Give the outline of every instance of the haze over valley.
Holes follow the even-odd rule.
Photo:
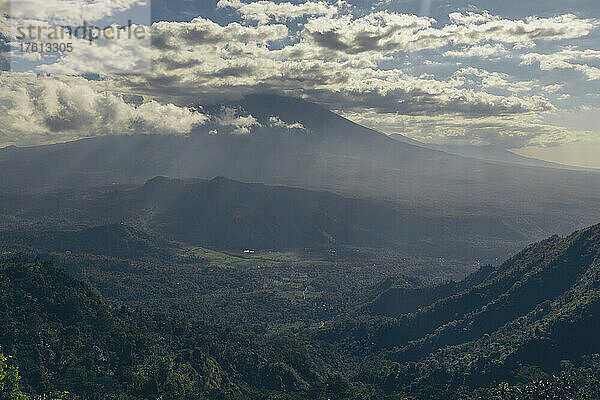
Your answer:
[[[518,2],[398,0],[299,1],[33,0],[0,4],[0,400],[477,400],[600,399],[600,156],[600,113],[600,19],[597,2],[591,0]]]

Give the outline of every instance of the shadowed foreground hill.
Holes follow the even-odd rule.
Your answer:
[[[172,246],[169,242],[159,237],[123,224],[114,223],[105,225],[94,226],[85,228],[77,228],[61,230],[36,230],[26,229],[7,231],[3,232],[0,243],[5,246],[25,248],[34,248],[38,251],[49,252],[90,253],[118,257],[139,257],[166,254]]]
[[[179,322],[158,314],[108,306],[96,290],[51,265],[13,260],[0,263],[0,349],[20,367],[24,391],[31,394],[53,393],[66,390],[78,399],[198,399],[261,398],[250,393],[273,390],[298,391],[322,379],[321,366],[311,361],[309,351],[285,338],[265,340],[196,323]]]
[[[495,269],[486,266],[483,276],[469,277],[466,282],[430,289],[409,291],[399,288],[388,289],[365,308],[367,312],[395,317],[382,323],[370,322],[370,328],[353,327],[354,332],[367,329],[352,339],[360,338],[368,349],[387,349],[385,357],[399,365],[413,365],[417,373],[395,377],[395,385],[409,385],[412,379],[458,384],[462,380],[482,384],[514,379],[523,366],[532,365],[551,374],[561,370],[561,361],[600,352],[600,224],[564,238],[556,236],[531,246]],[[427,306],[422,304],[424,297],[434,298],[437,294],[441,298]],[[410,306],[421,309],[412,313],[406,313]],[[332,339],[339,336],[332,332]]]

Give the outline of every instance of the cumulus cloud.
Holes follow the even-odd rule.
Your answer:
[[[67,24],[76,23],[81,23],[84,21],[96,21],[129,10],[135,6],[148,6],[147,0],[96,0],[92,2],[84,0],[71,0],[67,1],[61,0],[12,0],[10,9],[11,17],[20,19],[46,21],[46,22]]]
[[[273,127],[282,128],[290,130],[294,129],[305,130],[306,128],[300,123],[299,122],[289,123],[282,121],[279,117],[275,116],[270,116],[269,119],[269,126]]]
[[[217,124],[222,127],[228,128],[231,134],[242,135],[249,134],[253,128],[261,126],[259,122],[251,114],[243,115],[243,111],[233,107],[223,107],[215,119]]]
[[[433,27],[437,22],[431,18],[380,11],[358,17],[333,14],[331,9],[328,14],[310,19],[302,25],[297,36],[290,33],[288,27],[281,23],[252,26],[236,23],[220,25],[206,18],[196,18],[188,22],[158,22],[153,25],[153,70],[149,76],[114,78],[119,85],[155,95],[186,95],[192,100],[194,96],[239,95],[259,90],[301,95],[339,107],[366,108],[409,115],[424,113],[439,115],[457,113],[468,115],[499,115],[553,110],[552,103],[541,95],[523,97],[515,94],[528,91],[530,82],[512,83],[504,76],[490,74],[471,86],[466,80],[453,77],[446,79],[409,75],[399,68],[380,68],[380,62],[391,60],[387,54],[444,46],[450,43],[468,44],[467,53],[482,55],[506,51],[502,43],[480,43],[489,40],[519,43],[534,40],[548,40],[586,35],[592,22],[569,15],[551,18],[528,18],[524,20],[505,20],[487,13],[451,14],[451,24],[439,28]],[[51,72],[78,70],[72,63],[58,62]],[[244,7],[252,4],[238,3],[233,0],[222,0],[221,6]],[[299,14],[301,4],[279,3]],[[502,88],[509,94],[487,93],[488,88]],[[96,59],[103,59],[103,53],[99,51]],[[88,57],[78,56],[79,60],[92,59]],[[266,6],[260,1],[255,7]],[[274,18],[279,14],[269,14],[269,18]]]
[[[101,74],[117,74],[146,72],[150,70],[151,55],[150,38],[150,27],[132,24],[130,29],[139,29],[140,39],[130,39],[123,33],[123,39],[114,40],[101,37],[93,41],[81,38],[73,37],[67,42],[71,43],[71,51],[63,52],[57,60],[56,54],[51,53],[37,53],[41,55],[36,63],[35,72],[70,75],[77,75],[90,73]],[[45,43],[66,43],[64,39],[53,39],[45,37],[41,39]],[[23,53],[15,52],[12,57],[21,57]],[[113,33],[118,30],[117,25],[113,25]],[[16,62],[13,58],[13,67]]]
[[[513,93],[526,91],[529,83],[508,82],[507,77],[491,76],[476,85],[465,86],[466,80],[453,77],[443,80],[433,77],[413,76],[398,68],[381,69],[378,64],[387,58],[381,53],[367,53],[359,50],[372,48],[374,43],[387,48],[384,37],[391,37],[390,52],[394,46],[394,34],[379,28],[392,24],[394,31],[412,32],[432,23],[429,18],[394,14],[384,12],[353,20],[349,17],[335,19],[338,28],[351,25],[347,32],[371,30],[370,34],[362,37],[357,51],[330,43],[328,51],[350,51],[342,59],[323,55],[324,43],[314,44],[315,37],[301,36],[296,43],[272,48],[269,43],[289,36],[286,25],[246,26],[235,23],[222,26],[209,20],[198,18],[190,22],[160,22],[153,26],[154,40],[157,44],[153,56],[153,71],[150,76],[117,78],[121,86],[169,95],[186,94],[193,102],[195,97],[236,96],[251,93],[257,90],[282,93],[297,96],[301,95],[336,108],[371,108],[386,112],[409,114],[426,113],[438,115],[453,113],[477,115],[495,115],[553,110],[552,104],[542,96],[519,97]],[[312,18],[305,26],[316,32],[320,23],[330,19]],[[484,91],[490,87],[503,87],[509,94],[491,94]],[[325,25],[321,32],[328,32],[330,25]]]
[[[262,1],[245,3],[237,0],[219,0],[218,7],[233,10],[241,16],[240,21],[222,25],[201,17],[185,22],[157,22],[152,25],[152,72],[146,75],[113,76],[106,78],[116,88],[150,97],[159,97],[178,104],[218,101],[256,92],[271,92],[302,97],[348,113],[376,113],[381,116],[403,116],[410,121],[425,115],[433,121],[525,118],[556,109],[547,96],[558,91],[545,87],[553,85],[532,80],[521,81],[508,73],[487,71],[483,68],[462,68],[459,58],[497,59],[501,56],[514,63],[520,62],[518,50],[529,49],[544,41],[559,41],[584,37],[593,30],[597,22],[569,14],[546,18],[507,19],[487,12],[449,14],[450,21],[444,25],[431,18],[383,11],[352,15],[345,3],[332,4],[323,1],[296,3]],[[213,133],[222,131],[244,135],[261,126],[257,119],[241,110],[227,107],[214,114],[211,119]],[[81,74],[83,64],[91,65],[111,53],[126,50],[99,46],[88,47],[75,57],[62,59],[42,71]],[[495,129],[513,145],[519,140],[529,143],[537,135],[511,134],[507,123],[480,127],[470,126],[483,137]],[[562,62],[591,76],[595,73],[593,65],[584,65],[581,60],[592,59],[569,54]],[[296,122],[285,122],[274,116],[263,123],[264,127],[302,129]],[[127,127],[145,129],[144,122],[151,127],[159,124],[147,117],[134,124],[135,118],[126,118]],[[555,65],[533,53],[520,61],[524,63],[547,62],[542,69]],[[144,113],[144,108],[123,103],[124,114]],[[122,56],[123,70],[134,57]],[[161,109],[170,115],[183,108],[173,106],[173,110]],[[422,60],[436,51],[437,60]],[[449,131],[457,132],[458,124]]]
[[[199,46],[206,46],[219,47],[229,44],[233,45],[237,43],[249,44],[248,43],[265,45],[269,42],[286,38],[288,34],[288,27],[282,24],[275,24],[255,27],[243,25],[235,22],[222,26],[208,19],[199,17],[187,22],[170,22],[162,21],[153,24],[152,37],[154,47],[163,50],[177,50]]]
[[[478,83],[483,89],[498,88],[503,89],[509,92],[515,93],[532,91],[535,88],[539,87],[540,85],[533,81],[528,81],[510,82],[510,74],[489,71],[472,67],[468,67],[456,71],[453,76],[457,79],[461,80],[472,85]],[[552,109],[550,105],[545,111]]]
[[[443,82],[432,77],[413,77],[396,70],[389,71],[361,70],[354,79],[336,91],[318,91],[317,98],[324,99],[334,108],[336,104],[344,106],[338,109],[373,109],[379,112],[409,115],[435,115],[458,114],[476,117],[549,111],[555,109],[550,101],[542,96],[496,95],[480,89],[484,86],[479,82],[479,89],[465,86],[476,83],[466,79],[458,74]],[[482,70],[475,70],[485,79],[494,75]]]
[[[148,134],[188,134],[194,126],[205,124],[208,116],[171,104],[161,104],[155,101],[146,102],[138,106],[126,103],[122,97],[109,93],[102,93],[95,89],[85,79],[70,79],[65,81],[49,78],[38,78],[28,79],[3,72],[0,79],[0,143],[24,145],[50,143],[98,135],[143,133]]]
[[[440,28],[434,27],[435,19],[381,11],[357,18],[347,15],[340,17],[321,17],[310,20],[304,27],[302,35],[313,44],[325,50],[346,54],[354,54],[368,52],[391,53],[401,51],[410,51],[439,48],[449,45],[458,45],[463,44],[474,45],[489,41],[514,44],[527,44],[540,40],[560,40],[578,38],[588,35],[594,27],[593,20],[582,19],[570,14],[547,18],[530,17],[523,20],[510,20],[492,16],[488,13],[480,14],[471,13],[467,14],[454,13],[450,15],[453,23]]]
[[[269,1],[257,1],[249,3],[244,3],[239,0],[220,0],[217,4],[217,8],[233,8],[240,14],[244,20],[251,21],[256,21],[261,24],[265,24],[273,20],[279,22],[283,22],[307,16],[326,16],[331,17],[338,12],[338,6],[329,4],[321,1],[309,1],[299,4],[287,3],[289,2],[276,3]],[[341,5],[344,3],[340,2],[337,4]]]
[[[358,18],[348,15],[337,17],[322,17],[311,19],[303,26],[302,35],[307,43],[318,49],[346,54],[356,54],[368,52],[381,52],[388,53],[411,49],[426,48],[431,45],[420,42],[417,37],[419,31],[424,31],[436,21],[430,18],[413,15],[392,13],[385,11],[381,11]]]
[[[489,44],[466,47],[456,50],[449,50],[443,53],[443,57],[463,58],[472,57],[486,58],[490,58],[509,55],[509,52],[503,44],[491,44],[487,43]]]
[[[551,85],[547,85],[542,88],[543,91],[547,93],[554,93],[559,91],[565,86],[562,84],[553,84]]]
[[[544,71],[559,69],[570,69],[578,71],[584,74],[588,80],[600,80],[600,68],[584,63],[586,61],[595,61],[597,64],[600,60],[600,51],[588,49],[586,50],[566,49],[555,53],[549,54],[528,53],[521,56],[523,65],[528,65],[539,64],[540,69]]]
[[[497,16],[493,16],[487,10],[480,13],[468,12],[465,14],[458,12],[453,13],[449,14],[449,18],[453,23],[458,24],[468,25],[479,24],[491,21],[496,21],[501,19]]]

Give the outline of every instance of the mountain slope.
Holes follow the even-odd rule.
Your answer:
[[[156,370],[143,373],[143,369],[150,367],[145,360],[155,351],[154,362],[168,364],[169,348],[167,339],[154,336],[152,331],[161,325],[171,323],[148,315],[144,316],[110,309],[93,289],[67,275],[59,269],[47,265],[35,264],[23,265],[19,262],[10,262],[0,265],[0,307],[2,311],[0,331],[0,343],[3,349],[18,360],[28,391],[38,394],[64,390],[90,398],[102,398],[124,392],[145,396],[164,391],[172,378],[173,366],[166,370],[163,379],[153,375],[161,372]],[[193,371],[190,377],[209,390],[211,386],[233,393],[237,390],[218,364],[198,351],[191,363]],[[157,385],[152,381],[158,378],[164,380]],[[185,364],[172,359],[181,367]]]
[[[123,224],[113,223],[114,224],[101,225],[82,228],[58,230],[54,229],[44,230],[27,228],[4,231],[0,240],[0,244],[6,247],[20,246],[33,248],[38,251],[100,254],[115,257],[140,257],[166,254],[172,245],[159,237]]]
[[[466,288],[457,285],[455,292],[412,314],[405,314],[390,322],[372,325],[369,334],[359,340],[371,342],[370,348],[387,349],[386,357],[395,362],[414,365],[420,378],[425,381],[432,379],[441,383],[447,380],[456,385],[458,379],[466,379],[473,384],[487,385],[495,381],[512,380],[523,365],[533,365],[551,373],[561,370],[561,360],[575,360],[582,356],[600,352],[600,224],[575,233],[565,238],[553,237],[529,247],[494,270],[481,282]],[[393,306],[399,297],[387,294],[368,309],[375,313],[402,311],[402,305]],[[399,385],[408,384],[407,378],[399,378]]]
[[[459,156],[497,162],[514,164],[526,166],[555,168],[586,171],[590,169],[560,164],[522,156],[512,152],[504,148],[491,145],[484,145],[480,146],[472,145],[462,145],[423,143],[409,138],[400,134],[392,134],[388,136],[401,142],[415,145],[441,151]]]
[[[403,314],[398,318],[348,319],[309,328],[302,332],[250,336],[197,323],[172,320],[161,315],[108,306],[95,290],[52,265],[15,259],[0,262],[0,347],[20,369],[24,391],[37,394],[66,390],[84,399],[124,398],[137,399],[219,398],[224,399],[306,399],[310,398],[367,399],[481,399],[596,398],[600,384],[600,363],[594,354],[600,353],[600,224],[563,238],[556,236],[533,245],[500,266],[486,269],[444,290],[456,292],[412,314]]]
[[[285,338],[262,339],[201,324],[173,320],[158,314],[108,306],[96,290],[49,264],[14,259],[0,262],[0,348],[18,364],[26,393],[37,395],[65,390],[82,399],[126,398],[131,399],[202,399],[259,398],[257,392],[274,390],[297,391],[322,379],[320,364],[314,362],[299,340],[296,344]]]
[[[318,106],[300,100],[273,96],[253,96],[236,104],[252,113],[262,125],[248,135],[209,134],[207,128],[200,128],[188,137],[174,136],[124,136],[100,137],[62,144],[29,148],[8,148],[0,150],[0,180],[3,191],[50,190],[67,186],[80,188],[115,183],[141,183],[158,175],[183,178],[198,178],[209,179],[215,176],[226,176],[237,180],[323,189],[348,195],[389,200],[423,213],[431,213],[464,215],[475,214],[500,217],[530,238],[538,239],[553,233],[566,233],[600,219],[600,213],[594,202],[600,196],[600,174],[595,173],[510,165],[462,157],[397,141],[377,132],[353,123]],[[300,122],[307,131],[297,132],[269,126],[269,116],[278,116],[287,123]]]
[[[327,192],[319,192],[287,187],[243,183],[220,177],[207,181],[185,181],[156,177],[138,188],[92,192],[57,192],[45,195],[15,196],[0,201],[0,208],[7,215],[21,220],[20,224],[13,221],[13,228],[5,230],[2,242],[26,242],[39,249],[80,251],[112,255],[153,253],[168,245],[147,232],[153,232],[170,239],[193,245],[229,249],[274,249],[339,246],[386,247],[400,248],[413,252],[468,259],[484,256],[488,258],[501,253],[500,243],[517,243],[525,240],[524,236],[508,227],[498,218],[474,215],[466,216],[414,215],[413,211],[379,201],[347,198]],[[46,221],[52,227],[42,229],[40,221]]]

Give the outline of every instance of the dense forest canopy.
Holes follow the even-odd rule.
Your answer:
[[[361,308],[320,324],[295,330],[273,330],[257,335],[183,318],[172,318],[152,311],[108,304],[97,291],[58,266],[23,256],[5,258],[0,267],[0,343],[3,353],[0,383],[6,399],[22,391],[32,398],[44,394],[85,399],[125,398],[134,399],[224,398],[229,399],[289,398],[374,399],[392,398],[423,399],[489,399],[591,398],[600,386],[600,334],[600,225],[561,238],[553,237],[533,245],[497,267],[486,267],[461,282],[420,289],[405,289],[410,282],[383,285]],[[393,302],[414,298],[413,309],[394,314]]]

